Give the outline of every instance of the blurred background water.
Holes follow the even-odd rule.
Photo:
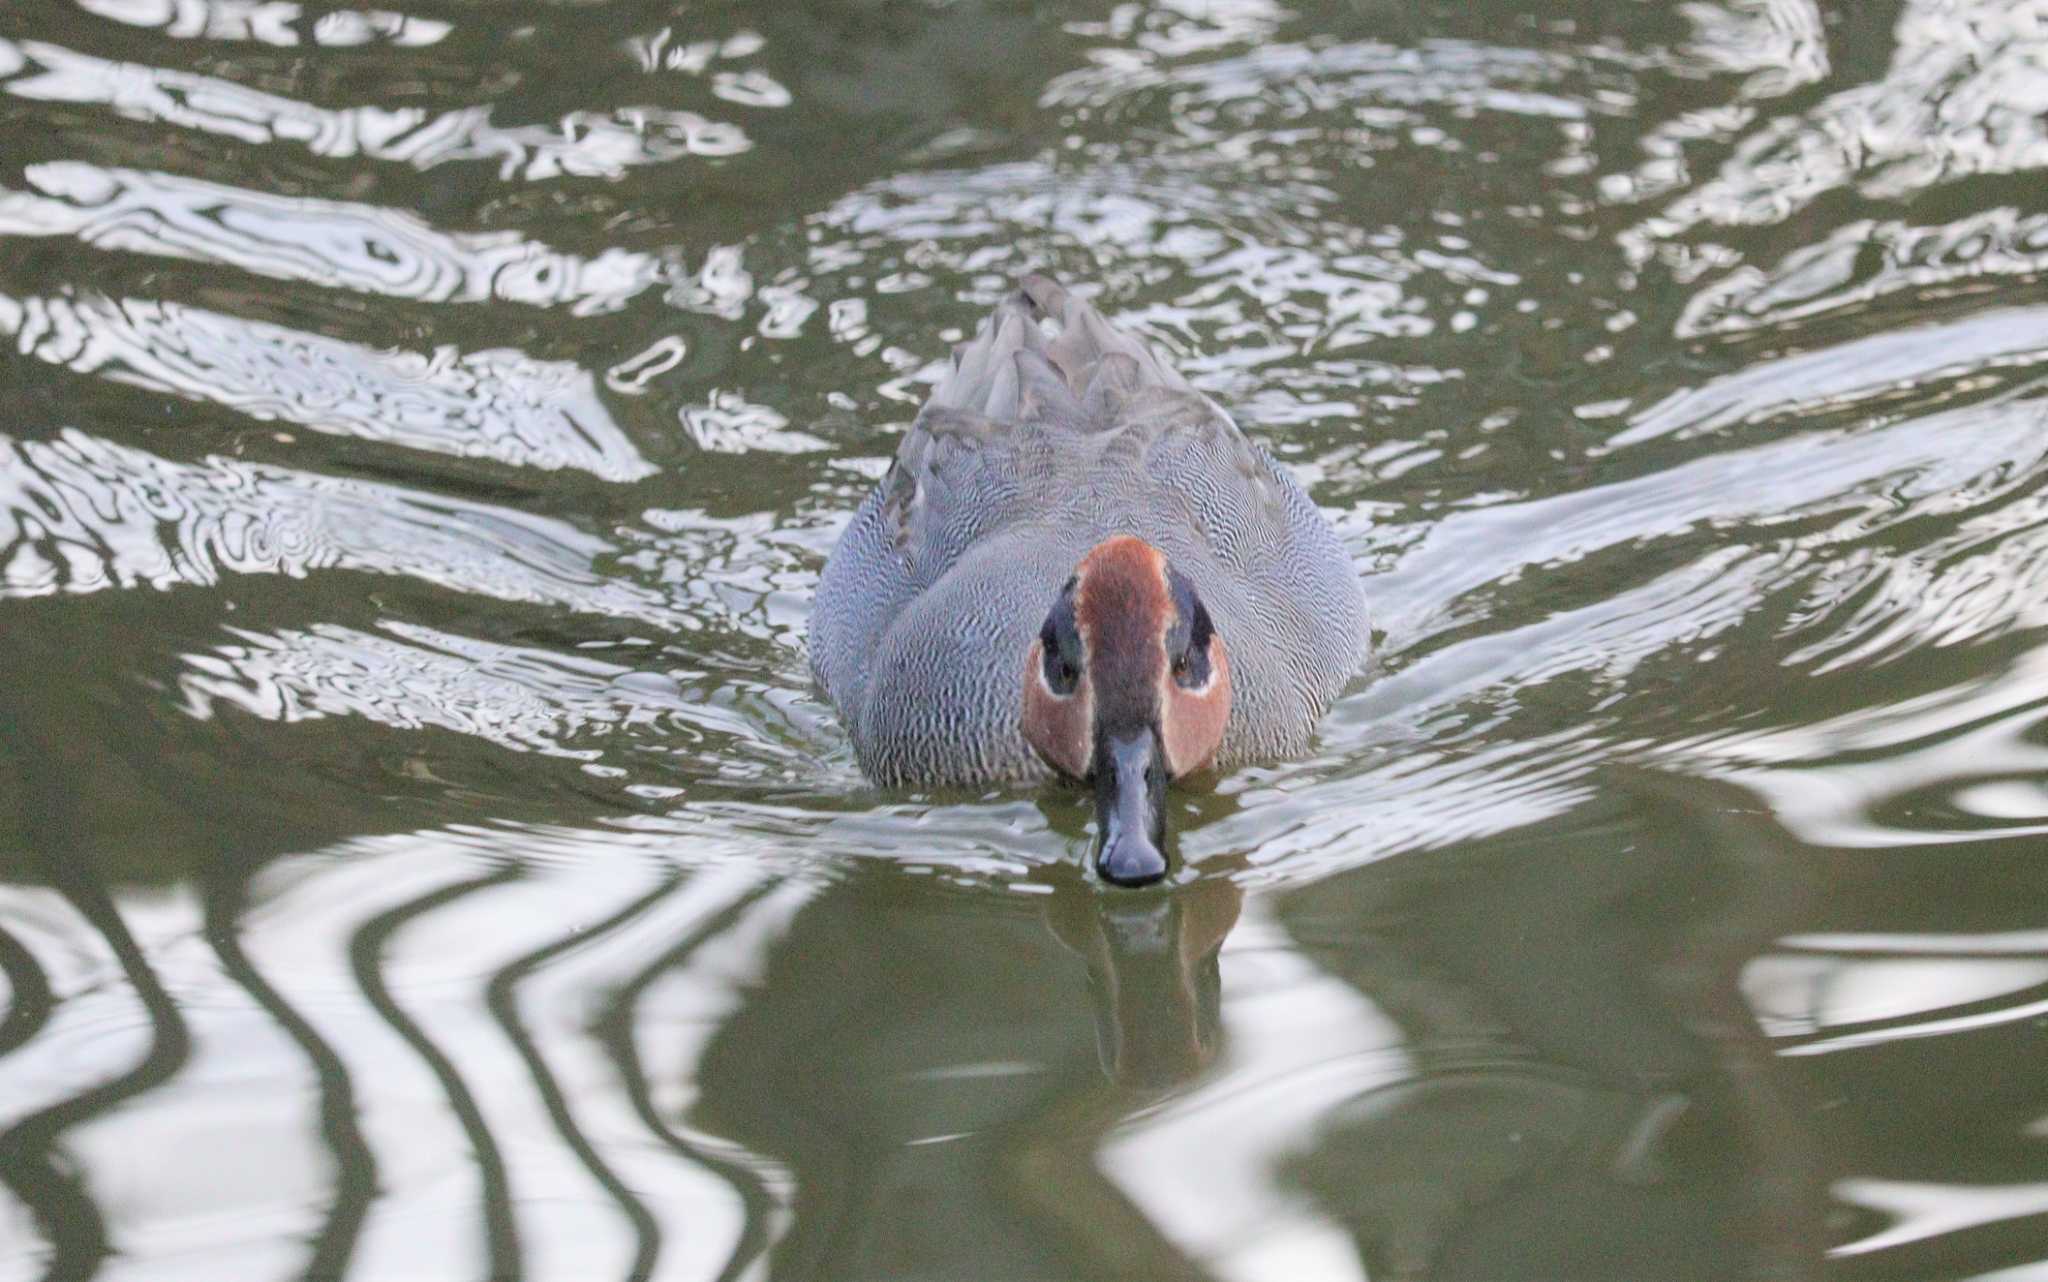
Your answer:
[[[1382,0],[377,0],[9,0],[0,30],[0,1279],[1417,1279],[2048,1279],[2048,4],[2033,0],[1386,3]],[[1088,805],[1078,790],[922,797],[869,789],[806,675],[803,622],[820,563],[956,341],[1027,268],[1082,282],[1299,471],[1368,576],[1381,655],[1329,718],[1313,759],[1239,771],[1175,800],[1187,870],[1161,893],[1105,893],[1081,874]]]

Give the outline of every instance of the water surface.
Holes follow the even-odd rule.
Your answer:
[[[1389,5],[1370,0],[816,0],[774,4],[510,0],[13,0],[0,33],[0,1279],[1621,1279],[2048,1278],[2048,188],[2048,9],[2038,0]],[[1114,894],[1086,879],[1087,798],[1060,789],[932,797],[872,790],[806,675],[804,619],[823,559],[958,339],[1030,269],[1082,284],[1297,470],[1367,576],[1379,647],[1306,759],[1231,773],[1174,801],[1186,869],[1163,891]]]

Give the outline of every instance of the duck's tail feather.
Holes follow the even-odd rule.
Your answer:
[[[1136,336],[1112,325],[1092,306],[1047,277],[1033,274],[1022,279],[1019,291],[999,303],[971,340],[954,348],[953,367],[939,382],[929,399],[929,407],[970,411],[1000,423],[1027,417],[1055,418],[1077,426],[1109,420],[1133,396],[1152,387],[1183,394],[1192,390],[1183,378]],[[1040,321],[1051,320],[1059,327],[1049,339]]]
[[[1178,393],[1192,390],[1183,378],[1139,337],[1112,324],[1087,302],[1047,277],[1032,274],[1021,281],[1021,292],[1040,316],[1056,321],[1061,331],[1047,346],[1047,356],[1076,396],[1085,402],[1116,401],[1142,390],[1155,387]]]

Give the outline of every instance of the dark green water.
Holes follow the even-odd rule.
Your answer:
[[[1491,3],[531,0],[7,0],[0,39],[0,1279],[1489,1279],[2048,1279],[2048,5],[2039,0]],[[804,620],[820,564],[947,352],[1022,270],[1084,282],[1297,469],[1367,574],[1382,654],[1328,719],[1313,759],[1238,772],[1175,800],[1187,871],[1164,892],[1108,893],[1082,875],[1089,811],[1079,791],[926,797],[872,791],[805,675]]]

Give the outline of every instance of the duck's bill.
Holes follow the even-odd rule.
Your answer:
[[[1164,824],[1166,771],[1158,735],[1151,727],[1129,732],[1098,732],[1092,772],[1096,789],[1097,826],[1096,869],[1104,879],[1118,885],[1139,886],[1162,879],[1168,871]]]

